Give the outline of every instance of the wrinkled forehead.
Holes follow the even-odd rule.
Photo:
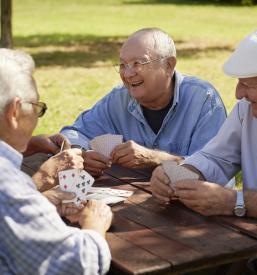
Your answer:
[[[140,34],[135,34],[129,37],[124,43],[120,51],[120,60],[127,61],[127,62],[132,60],[141,59],[146,59],[153,58],[157,56],[157,54],[154,48],[154,42],[153,38],[149,35],[142,33],[138,33]]]

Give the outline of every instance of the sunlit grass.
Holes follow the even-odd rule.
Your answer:
[[[121,81],[111,65],[118,59],[119,46],[129,34],[140,28],[155,26],[163,29],[173,36],[178,50],[178,63],[177,68],[182,72],[198,76],[211,82],[220,92],[228,111],[230,111],[235,102],[234,96],[235,80],[224,76],[221,69],[222,65],[239,40],[245,35],[257,28],[257,7],[221,6],[216,6],[207,1],[198,1],[201,4],[191,4],[197,1],[134,0],[61,0],[57,1],[47,0],[42,1],[26,0],[21,1],[13,0],[13,25],[16,47],[21,48],[31,53],[36,62],[37,68],[35,76],[38,84],[41,97],[48,104],[49,108],[45,117],[41,119],[35,133],[55,133],[63,126],[72,123],[81,111],[89,108],[115,85]]]

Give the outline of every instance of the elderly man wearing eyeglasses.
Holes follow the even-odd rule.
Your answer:
[[[210,83],[192,76],[183,75],[175,69],[176,63],[176,50],[172,38],[162,30],[154,28],[140,30],[132,34],[123,45],[120,52],[120,63],[115,66],[124,84],[116,87],[93,107],[80,115],[72,126],[64,127],[61,132],[66,136],[73,145],[78,145],[90,150],[89,140],[97,136],[108,133],[123,135],[124,142],[116,147],[109,158],[91,150],[84,152],[84,168],[93,174],[99,174],[113,163],[117,163],[126,167],[134,168],[147,167],[155,167],[165,160],[172,160],[178,162],[202,148],[216,134],[226,118],[226,112],[219,94]]]
[[[1,207],[0,216],[0,274],[104,274],[108,271],[110,264],[110,252],[105,238],[105,234],[109,227],[112,219],[112,214],[109,206],[95,201],[88,202],[83,208],[68,212],[73,221],[77,221],[83,230],[66,226],[59,216],[60,211],[64,211],[60,199],[72,199],[73,195],[56,189],[47,191],[43,196],[37,189],[31,178],[19,170],[23,159],[20,152],[25,151],[39,117],[43,116],[47,106],[40,102],[35,82],[32,75],[34,66],[32,58],[24,53],[0,48],[0,174],[0,203]],[[83,160],[80,149],[71,149],[77,162],[78,169],[83,167]],[[50,158],[44,165],[52,161]],[[52,198],[54,205],[48,200]],[[60,155],[68,153],[63,151]]]

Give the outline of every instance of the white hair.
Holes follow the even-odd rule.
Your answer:
[[[176,50],[175,45],[173,40],[167,33],[162,30],[158,28],[144,28],[137,31],[131,35],[131,37],[137,35],[145,34],[152,39],[153,44],[153,48],[158,56],[161,57],[176,57]]]
[[[31,56],[21,51],[16,50],[4,49],[0,49],[0,114],[2,114],[9,103],[16,97],[18,97],[23,100],[26,100],[37,97],[36,86],[34,80],[32,76],[35,67],[34,62]],[[26,104],[27,108],[30,105]]]

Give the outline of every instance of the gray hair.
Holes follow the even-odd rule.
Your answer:
[[[4,49],[0,49],[0,114],[2,114],[7,106],[15,97],[20,97],[22,100],[26,100],[37,97],[36,86],[34,80],[32,76],[35,67],[34,62],[31,56],[21,51],[16,50]],[[31,108],[30,104],[23,105],[29,107]]]
[[[158,28],[144,28],[137,31],[130,36],[142,35],[140,34],[145,34],[151,38],[153,43],[153,48],[157,54],[161,57],[176,57],[176,50],[175,45],[173,40],[167,33],[162,30]]]

